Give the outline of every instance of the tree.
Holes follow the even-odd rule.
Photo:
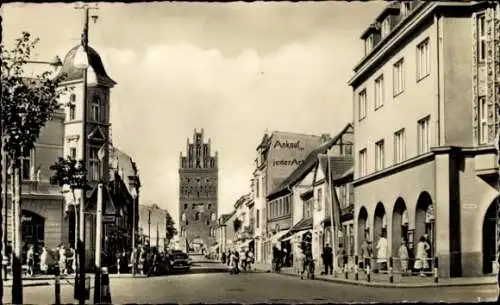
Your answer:
[[[166,229],[167,247],[170,243],[170,242],[174,236],[178,233],[176,228],[175,227],[175,223],[173,219],[170,214],[170,213],[167,212],[166,219]]]
[[[29,33],[23,32],[20,39],[16,39],[13,49],[9,49],[2,43],[0,47],[2,56],[1,71],[2,82],[1,101],[2,148],[5,152],[13,169],[12,179],[14,186],[13,203],[14,223],[14,248],[12,260],[13,283],[12,290],[12,303],[23,304],[21,269],[21,238],[20,213],[21,209],[20,202],[21,187],[20,178],[20,156],[23,151],[28,151],[32,149],[46,123],[60,107],[58,100],[60,96],[72,88],[61,87],[64,77],[55,79],[51,77],[51,72],[47,71],[41,74],[29,78],[24,75],[23,67],[29,62],[32,52],[40,40],[32,38]]]
[[[50,178],[50,183],[61,187],[64,189],[68,189],[71,191],[73,198],[73,203],[76,203],[76,198],[75,189],[85,189],[87,186],[87,171],[85,167],[85,163],[81,160],[77,161],[71,157],[65,158],[59,157],[57,162],[49,167],[54,173]]]

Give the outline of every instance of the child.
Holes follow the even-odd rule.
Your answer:
[[[399,250],[399,256],[401,265],[402,273],[403,276],[406,276],[408,271],[408,261],[409,259],[408,250],[406,246],[406,242],[403,240],[402,239],[401,244]]]

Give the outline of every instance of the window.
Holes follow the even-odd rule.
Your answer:
[[[97,96],[96,95],[91,105],[91,117],[93,121],[97,121],[97,122],[101,121],[101,102],[99,97]]]
[[[394,134],[394,162],[397,163],[401,162],[405,160],[405,130],[401,129]]]
[[[186,221],[186,214],[184,213],[182,213],[182,218],[181,218],[183,222]]]
[[[482,14],[477,17],[477,28],[478,36],[477,34],[478,39],[477,44],[477,56],[479,61],[484,61],[486,57],[486,31],[485,27],[486,25],[485,20],[485,16],[486,15]]]
[[[340,205],[343,209],[346,205],[346,187],[345,185],[341,185],[339,188],[339,195]]]
[[[349,183],[347,189],[348,187],[348,201],[347,205],[353,205],[354,203],[354,189],[352,183]]]
[[[417,80],[419,80],[425,77],[430,74],[430,56],[429,43],[429,39],[427,39],[421,43],[417,46]]]
[[[377,109],[384,105],[384,79],[383,75],[380,75],[375,81],[375,109]]]
[[[361,120],[366,117],[367,108],[366,93],[366,88],[359,93],[358,100],[358,112],[359,120]]]
[[[196,212],[195,215],[195,220],[199,220],[200,218],[200,212]]]
[[[373,47],[373,35],[369,35],[365,40],[365,55],[368,55],[372,49]]]
[[[72,104],[70,104],[69,107],[69,120],[75,120],[76,114],[76,105]]]
[[[211,209],[212,205],[210,202],[208,205],[208,209]]]
[[[364,149],[362,149],[359,153],[359,172],[360,176],[363,176],[367,174],[367,152],[366,148]]]
[[[21,154],[20,160],[21,166],[20,170],[21,180],[24,181],[34,180],[35,177],[31,177],[31,165],[32,161],[31,156],[31,151],[27,149],[22,149]]]
[[[259,198],[260,198],[259,196],[261,195],[259,194],[260,188],[260,179],[261,178],[257,177],[256,182],[256,197]]]
[[[404,59],[401,59],[395,63],[393,67],[393,93],[395,97],[397,95],[404,91]]]
[[[381,28],[381,34],[382,38],[385,38],[390,32],[390,18],[386,18],[382,21]]]
[[[403,18],[409,15],[409,13],[411,9],[411,3],[409,2],[402,2],[401,5],[401,14]]]
[[[70,147],[70,158],[74,160],[76,160],[76,148],[72,147],[71,149]]]
[[[91,179],[91,181],[95,181],[99,180],[100,172],[100,163],[98,155],[98,148],[92,147],[90,148],[89,161],[89,179]]]
[[[188,204],[184,204],[184,209],[187,209],[188,208]]]
[[[429,116],[425,118],[418,121],[418,152],[419,154],[424,153],[430,151],[430,130],[429,125],[430,121],[430,117]]]
[[[384,168],[385,164],[385,157],[384,144],[384,140],[381,140],[375,143],[375,170],[380,170]]]
[[[487,102],[485,96],[481,96],[478,98],[479,122],[479,144],[485,144],[489,142],[488,136],[489,130],[488,126],[487,107]]]
[[[215,213],[212,213],[211,216],[211,221],[215,221],[216,220],[216,216]]]

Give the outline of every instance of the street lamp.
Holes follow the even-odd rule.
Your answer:
[[[135,229],[135,224],[136,214],[135,216],[136,210],[136,198],[138,197],[138,193],[136,187],[134,186],[131,191],[131,195],[133,199],[132,218],[132,253],[136,252],[134,253],[136,254],[133,256],[132,267],[132,275],[135,276],[136,272],[135,264],[136,260],[136,256],[139,254],[136,251],[135,244]]]
[[[82,145],[82,159],[87,169],[87,161],[87,129],[86,131],[88,104],[88,99],[87,95],[88,85],[93,86],[97,84],[97,78],[89,60],[88,47],[88,26],[89,8],[85,7],[85,21],[81,44],[76,51],[73,64],[75,68],[83,70],[83,103],[82,128]],[[80,292],[75,295],[79,301],[79,303],[83,305],[85,302],[84,290],[85,292],[85,251],[84,247],[85,229],[85,216],[84,212],[85,206],[86,193],[84,189],[80,199],[79,222],[79,233],[78,248],[77,250],[79,254],[79,275],[75,274],[75,285],[77,282],[79,287],[75,287],[75,292]]]

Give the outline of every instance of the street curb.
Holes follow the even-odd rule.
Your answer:
[[[393,283],[370,282],[362,281],[348,280],[336,278],[327,278],[315,277],[314,280],[326,282],[330,282],[360,286],[376,287],[385,288],[428,288],[451,287],[477,286],[492,285],[498,285],[494,282],[486,282],[464,283],[429,283],[415,284]],[[273,273],[275,274],[294,277],[298,277],[294,274],[290,273]],[[258,273],[270,273],[270,271],[261,270],[257,270]]]
[[[25,283],[24,282],[23,287],[32,287],[45,286],[49,286],[54,285],[49,282],[39,282],[37,283]],[[12,286],[12,284],[4,284],[3,288],[11,288]],[[61,281],[61,285],[65,285],[68,283],[62,283]]]

